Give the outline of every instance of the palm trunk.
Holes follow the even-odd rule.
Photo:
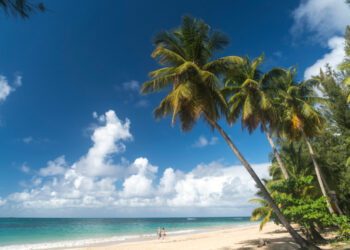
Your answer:
[[[227,134],[221,127],[217,122],[208,119],[212,126],[217,129],[220,134],[224,139],[230,148],[243,165],[254,180],[258,187],[260,189],[269,205],[280,221],[290,234],[296,243],[303,249],[321,249],[316,246],[302,238],[291,226],[278,207],[261,181],[251,166],[246,160],[235,145]]]
[[[326,239],[322,237],[322,235],[318,232],[313,224],[310,224],[310,230],[309,228],[311,239],[314,243],[315,242],[324,244],[328,242],[327,241]]]
[[[322,194],[326,199],[328,209],[331,214],[334,214],[335,212],[332,206],[331,202],[333,199],[329,196],[330,190],[327,184],[325,179],[322,174],[322,172],[315,158],[315,154],[312,146],[310,142],[306,136],[304,132],[303,134],[304,138],[306,142],[311,158],[315,169],[316,174],[321,190]],[[342,215],[343,213],[338,204],[336,200],[334,200],[334,204],[336,208],[338,214]]]
[[[273,140],[270,133],[267,129],[265,125],[263,125],[263,129],[265,133],[269,143],[273,150],[273,152],[275,156],[279,166],[285,179],[288,179],[289,177],[289,175],[285,167],[278,151],[276,148]]]
[[[323,182],[325,186],[326,191],[331,200],[331,202],[335,207],[335,209],[339,215],[344,215],[344,214],[340,207],[339,206],[337,197],[335,191],[332,191],[327,184],[326,180],[325,180],[324,176],[321,170],[321,175]]]
[[[330,213],[333,214],[335,213],[331,204],[329,196],[327,194],[325,186],[323,180],[322,181],[321,171],[317,162],[315,158],[315,155],[311,144],[308,139],[305,135],[305,133],[303,133],[304,138],[306,142],[310,154],[315,170],[315,171],[317,178],[322,194],[326,199],[327,205],[327,207]]]

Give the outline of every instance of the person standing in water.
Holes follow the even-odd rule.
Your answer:
[[[161,235],[162,239],[165,239],[166,233],[164,226],[161,230]]]
[[[158,238],[159,240],[162,236],[162,232],[160,227],[159,226],[157,232]]]

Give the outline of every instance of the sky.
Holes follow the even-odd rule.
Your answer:
[[[37,13],[27,20],[11,17],[0,12],[0,28],[2,36],[0,40],[0,216],[47,217],[127,217],[249,215],[255,205],[248,201],[255,196],[256,189],[254,183],[218,134],[201,121],[189,132],[181,132],[178,125],[171,126],[169,119],[155,120],[152,112],[164,93],[146,96],[140,95],[139,88],[148,78],[147,74],[159,66],[150,56],[153,49],[152,38],[158,32],[179,26],[182,16],[187,14],[205,20],[211,27],[228,34],[231,44],[216,56],[233,55],[248,56],[252,58],[264,53],[265,57],[264,70],[277,66],[289,67],[297,66],[299,80],[310,78],[328,63],[335,68],[344,56],[344,41],[343,36],[346,25],[350,23],[350,8],[341,0],[290,0],[282,1],[273,0],[163,1],[157,0],[143,1],[139,0],[103,1],[84,0],[68,1],[44,1],[48,10],[44,13]],[[259,131],[250,134],[242,129],[240,123],[230,127],[222,124],[261,178],[268,178],[271,150],[264,135]]]

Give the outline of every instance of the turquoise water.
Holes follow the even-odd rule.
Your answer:
[[[220,217],[218,218],[117,218],[95,219],[91,218],[87,219],[73,218],[0,218],[0,249],[46,249],[52,247],[60,247],[77,246],[97,243],[101,242],[120,241],[131,239],[150,237],[154,237],[158,227],[164,227],[169,234],[183,233],[209,229],[215,227],[236,226],[250,223],[248,217]],[[31,246],[28,244],[36,244]]]

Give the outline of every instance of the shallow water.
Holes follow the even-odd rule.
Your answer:
[[[169,234],[179,234],[211,229],[215,227],[237,226],[250,224],[249,217],[228,217],[194,218],[189,218],[88,218],[0,218],[0,249],[45,249],[59,247],[68,247],[88,245],[107,242],[119,242],[141,238],[156,237],[156,232],[158,227],[164,227]]]

